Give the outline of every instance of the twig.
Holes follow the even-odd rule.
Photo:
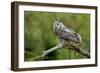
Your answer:
[[[76,49],[76,51],[77,51],[81,54],[87,57],[88,58],[90,58],[90,54],[85,50],[81,48],[80,49]]]
[[[37,56],[33,59],[36,60],[37,60],[37,59],[45,57],[46,55],[58,49],[63,47],[62,44],[58,44],[58,45],[52,48],[45,51],[43,51],[43,54],[39,56]]]

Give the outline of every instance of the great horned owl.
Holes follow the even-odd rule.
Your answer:
[[[68,44],[76,48],[80,48],[81,40],[81,36],[77,33],[71,29],[64,26],[63,22],[62,22],[60,18],[58,21],[54,21],[53,25],[54,31],[57,36],[63,45],[65,45],[66,41],[67,42],[71,44]]]

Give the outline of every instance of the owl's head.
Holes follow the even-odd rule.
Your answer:
[[[61,19],[60,19],[57,21],[54,20],[53,27],[55,31],[57,31],[64,28],[65,27]]]

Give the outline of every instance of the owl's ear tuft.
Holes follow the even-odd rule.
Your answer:
[[[62,22],[63,22],[60,17],[59,19],[59,23]]]
[[[59,22],[61,22],[61,19],[59,17]]]

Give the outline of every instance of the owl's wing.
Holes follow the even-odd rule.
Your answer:
[[[75,33],[75,34],[77,33],[73,30],[69,28],[65,27],[64,31],[70,32],[71,33]]]
[[[65,30],[60,31],[60,33],[59,33],[61,38],[65,40],[69,40],[77,42],[79,41],[79,39],[77,35],[78,34],[73,31],[72,33],[70,30],[63,29]]]

